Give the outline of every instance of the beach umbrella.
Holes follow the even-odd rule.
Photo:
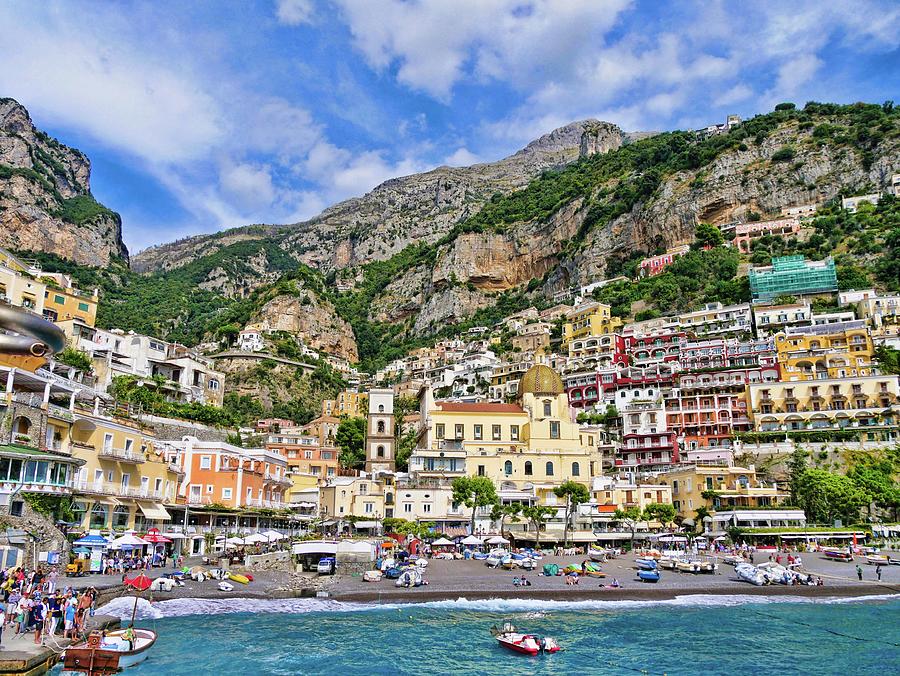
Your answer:
[[[126,533],[110,542],[110,547],[121,548],[128,546],[132,548],[138,548],[143,547],[149,544],[147,541],[140,538],[131,533]]]
[[[453,541],[443,537],[436,540],[431,543],[432,546],[454,546],[455,544]]]
[[[247,536],[244,540],[244,544],[252,544],[268,542],[269,540],[264,535],[257,533]]]
[[[480,546],[484,544],[484,541],[476,536],[472,535],[469,535],[461,541],[461,544],[466,545]]]
[[[486,544],[509,544],[509,540],[499,535],[490,538],[486,540]]]
[[[134,578],[125,578],[124,583],[128,586],[130,586],[138,590],[143,591],[147,590],[152,585],[152,580],[142,572]]]
[[[268,530],[260,534],[271,540],[280,540],[285,538],[286,536],[276,531],[272,530]]]
[[[241,546],[245,544],[244,539],[237,537],[234,537],[226,539],[226,545],[233,546]]]

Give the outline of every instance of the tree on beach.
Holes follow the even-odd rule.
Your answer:
[[[631,535],[631,549],[633,549],[635,533],[637,524],[641,519],[642,514],[640,508],[634,505],[624,508],[626,509],[617,508],[613,515],[614,520],[623,524],[630,529]]]
[[[824,470],[808,468],[800,476],[797,483],[798,495],[798,504],[803,508],[809,522],[828,524],[839,518],[846,523],[852,523],[859,518],[861,510],[867,506],[871,500],[871,496],[854,482],[850,477],[829,472]]]
[[[675,507],[671,504],[659,503],[649,503],[644,510],[645,519],[650,520],[656,520],[665,525],[672,522],[676,515]]]
[[[503,505],[499,504],[494,504],[491,514],[492,521],[499,521],[499,533],[503,533],[504,524],[507,517],[512,522],[518,521],[519,517],[522,513],[524,505],[520,503],[511,503]]]
[[[527,519],[530,525],[535,528],[535,549],[539,548],[540,533],[542,525],[546,522],[547,518],[555,512],[554,508],[540,505],[530,505],[524,507],[522,511],[523,517]]]
[[[453,497],[453,502],[463,504],[472,509],[470,525],[470,534],[474,533],[475,515],[477,508],[494,505],[499,502],[494,483],[490,478],[482,476],[469,477],[464,476],[455,478],[452,483]]]
[[[566,500],[566,517],[564,527],[564,546],[568,547],[568,539],[569,529],[572,517],[579,504],[585,503],[590,500],[590,494],[587,488],[583,484],[570,480],[568,480],[555,488],[553,492],[559,498]]]

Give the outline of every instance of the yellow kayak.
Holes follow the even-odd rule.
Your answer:
[[[248,584],[249,580],[246,576],[238,574],[229,574],[229,579],[236,582],[243,584]]]

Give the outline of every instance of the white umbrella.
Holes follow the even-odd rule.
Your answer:
[[[268,542],[268,538],[261,534],[257,533],[248,536],[244,538],[244,544],[254,544],[259,543]]]
[[[452,546],[456,544],[453,541],[443,537],[436,540],[431,543],[432,546]]]
[[[510,541],[503,537],[499,535],[490,538],[486,540],[486,544],[509,544]]]
[[[233,546],[240,546],[245,544],[244,540],[238,537],[234,537],[226,539],[226,545]]]
[[[110,543],[110,547],[118,549],[123,546],[142,547],[151,544],[131,533],[127,533],[117,538],[116,538]]]
[[[477,537],[473,535],[469,535],[461,541],[461,544],[466,545],[483,545],[484,543],[482,539]]]
[[[286,536],[281,533],[273,530],[269,530],[260,534],[266,537],[270,540],[280,540],[285,538]]]

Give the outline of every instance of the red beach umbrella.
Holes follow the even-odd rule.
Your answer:
[[[145,591],[151,586],[152,580],[142,572],[133,578],[125,578],[124,583],[128,586],[130,586],[140,591]]]

